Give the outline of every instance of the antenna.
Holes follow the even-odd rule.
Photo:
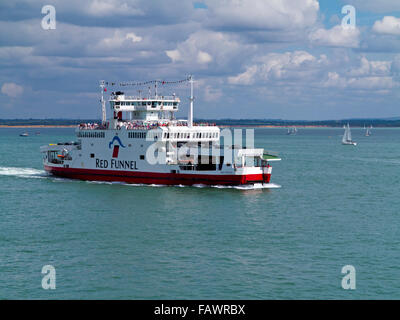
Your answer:
[[[105,82],[106,81],[102,80],[100,82],[101,93],[101,97],[102,115],[102,124],[105,125],[106,123],[106,112],[104,96]]]
[[[190,106],[189,108],[188,117],[188,127],[190,127],[190,129],[193,125],[193,103],[194,99],[193,94],[193,84],[194,82],[193,77],[191,74],[188,79],[191,86]]]

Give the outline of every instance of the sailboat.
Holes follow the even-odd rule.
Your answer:
[[[351,145],[356,146],[357,144],[356,142],[352,141],[351,133],[349,124],[346,125],[348,126],[344,126],[345,131],[342,140],[342,144],[345,145]]]
[[[291,128],[288,128],[287,135],[293,135],[297,134],[297,128],[295,127]]]
[[[368,127],[366,130],[365,136],[367,137],[371,135],[372,124],[369,129]]]

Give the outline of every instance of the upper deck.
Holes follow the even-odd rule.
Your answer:
[[[175,112],[179,110],[180,99],[175,96],[150,96],[146,97],[136,96],[128,96],[121,92],[115,92],[111,97],[109,101],[111,108],[117,111],[130,112],[144,112],[167,111],[171,111]]]
[[[167,128],[171,130],[178,129],[182,127],[188,127],[188,123],[187,120],[165,120],[153,121],[131,120],[126,121],[120,121],[117,129],[136,130],[150,130],[160,128]],[[105,125],[97,123],[82,123],[78,125],[77,130],[106,130],[110,129],[108,121]],[[215,123],[206,123],[193,123],[193,127],[213,127],[218,128]]]

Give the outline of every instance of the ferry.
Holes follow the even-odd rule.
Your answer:
[[[176,119],[175,115],[180,105],[180,98],[174,94],[170,96],[157,95],[157,84],[166,84],[166,81],[154,81],[156,90],[155,94],[130,96],[121,91],[110,92],[108,102],[111,115],[107,120],[105,94],[110,83],[100,80],[102,119],[101,123],[82,123],[75,129],[76,141],[45,145],[40,148],[43,158],[44,169],[50,174],[61,177],[91,181],[121,182],[133,184],[180,185],[232,185],[265,184],[270,182],[272,169],[270,162],[282,160],[276,155],[270,154],[259,148],[250,148],[232,144],[228,145],[224,136],[224,145],[220,145],[221,129],[214,124],[204,123],[194,123],[193,118],[193,76],[184,79],[190,83],[190,91],[188,119]],[[125,86],[130,83],[120,83],[119,86]]]

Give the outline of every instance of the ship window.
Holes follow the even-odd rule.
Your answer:
[[[140,160],[144,160],[145,158],[145,156],[144,155],[140,155]]]
[[[94,152],[93,154],[92,152],[90,155],[91,158],[94,158],[95,156]]]

